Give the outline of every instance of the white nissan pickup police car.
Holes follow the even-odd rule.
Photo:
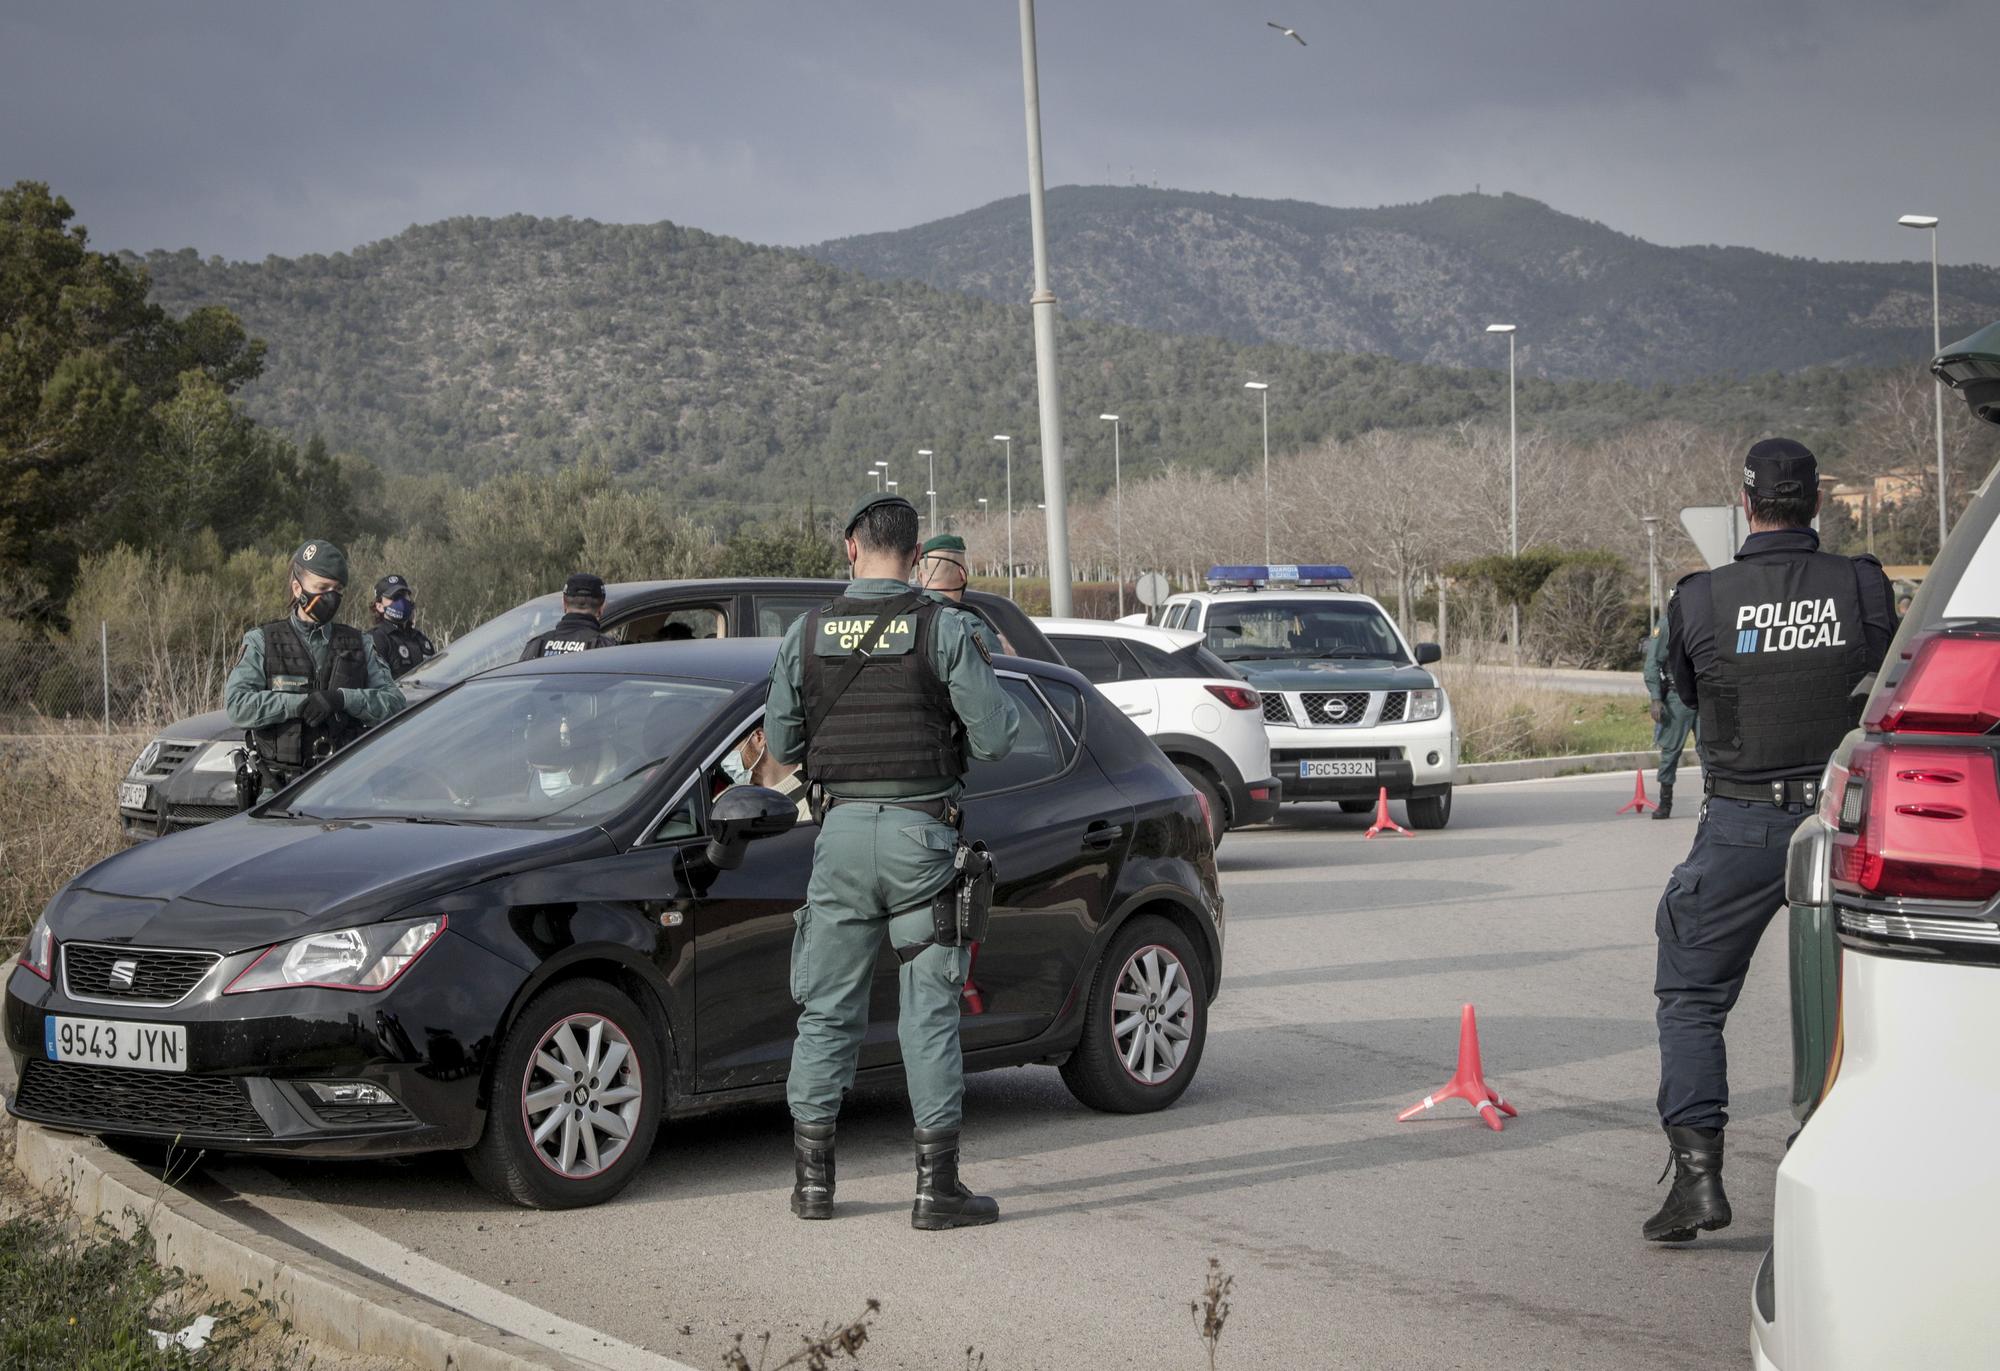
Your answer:
[[[1409,643],[1377,600],[1353,591],[1353,577],[1344,565],[1216,566],[1207,574],[1207,590],[1171,596],[1161,609],[1161,626],[1201,631],[1208,649],[1243,674],[1260,693],[1274,774],[1282,783],[1284,802],[1336,801],[1350,813],[1370,809],[1381,789],[1404,802],[1411,827],[1436,830],[1448,824],[1461,743],[1446,692],[1427,667],[1442,656],[1437,643]]]

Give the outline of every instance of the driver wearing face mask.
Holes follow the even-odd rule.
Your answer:
[[[556,801],[568,796],[583,797],[614,776],[618,757],[594,724],[594,711],[587,700],[572,708],[557,708],[553,704],[540,708],[529,722],[525,741],[527,761],[534,775],[534,785],[541,794]]]
[[[780,763],[770,755],[764,728],[760,725],[751,729],[737,748],[724,755],[720,764],[733,784],[752,784],[769,788],[795,803],[801,823],[813,823],[805,786],[797,764]]]
[[[405,699],[367,637],[351,626],[335,623],[347,577],[347,555],[334,543],[312,539],[293,554],[288,584],[291,601],[289,614],[245,633],[241,658],[225,683],[225,706],[230,722],[246,730],[246,742],[260,761],[266,790],[279,787],[405,706]]]

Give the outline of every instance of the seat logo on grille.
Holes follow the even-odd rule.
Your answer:
[[[138,967],[136,960],[128,959],[119,959],[114,961],[108,974],[108,983],[113,989],[130,989],[134,984]]]

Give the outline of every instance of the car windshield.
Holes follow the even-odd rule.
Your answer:
[[[658,776],[660,769],[731,697],[730,687],[681,680],[566,671],[539,676],[507,676],[469,682],[392,729],[363,739],[335,765],[288,797],[284,813],[299,817],[390,821],[516,823],[566,827],[599,823],[621,810]]]
[[[561,616],[561,596],[552,594],[525,603],[503,613],[455,639],[435,657],[404,678],[402,684],[439,690],[492,668],[518,660],[528,639],[552,626]]]
[[[1392,625],[1377,606],[1364,600],[1311,599],[1267,600],[1261,598],[1254,602],[1212,604],[1206,622],[1206,646],[1225,661],[1238,662],[1265,659],[1367,659],[1402,664],[1408,660]]]

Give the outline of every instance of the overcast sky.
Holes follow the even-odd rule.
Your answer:
[[[70,199],[100,247],[197,249],[236,258],[341,250],[450,215],[563,214],[630,223],[664,220],[787,245],[916,224],[1025,190],[1017,11],[1007,0],[714,0],[710,3],[272,3],[268,0],[6,0],[0,15],[0,181],[44,179]],[[1927,240],[1893,224],[1899,212],[1939,213],[1946,260],[2000,263],[2000,181],[1987,165],[1992,0],[1044,0],[1038,13],[1049,184],[1138,182],[1350,206],[1406,202],[1469,189],[1512,190],[1660,243],[1730,243],[1819,258],[1904,259],[1927,254]],[[1299,28],[1305,48],[1264,26],[1270,18]]]

